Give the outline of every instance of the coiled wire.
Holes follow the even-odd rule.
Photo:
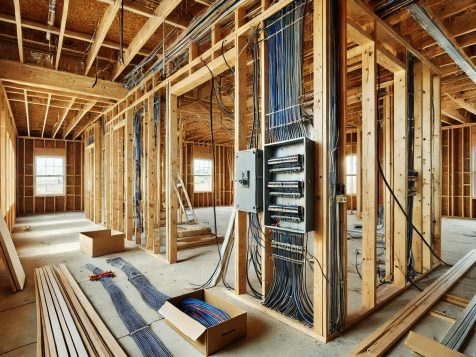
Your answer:
[[[220,323],[230,319],[230,316],[224,311],[216,307],[201,300],[193,298],[186,298],[179,303],[179,309],[195,320],[202,324],[204,326],[208,328],[212,327]]]
[[[143,356],[152,357],[158,356],[163,357],[172,357],[172,355],[140,315],[136,311],[129,302],[121,289],[113,282],[112,278],[106,277],[99,280],[108,293],[120,318],[129,332],[129,334],[133,339],[137,345]],[[87,268],[95,274],[103,273],[103,270],[91,264],[87,264]]]

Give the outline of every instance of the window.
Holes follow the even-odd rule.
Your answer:
[[[194,192],[208,192],[212,191],[212,161],[203,159],[194,159],[193,162],[194,184]]]
[[[65,166],[64,157],[60,156],[35,156],[35,196],[64,195]]]
[[[347,194],[352,195],[356,195],[357,193],[357,157],[355,154],[351,154],[346,156],[346,188]]]

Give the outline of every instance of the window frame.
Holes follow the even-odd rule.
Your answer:
[[[67,178],[66,169],[66,156],[67,155],[55,152],[53,153],[41,152],[35,152],[33,159],[33,197],[51,197],[66,196],[66,182]],[[37,158],[61,158],[63,161],[63,175],[41,175],[37,175]],[[56,193],[48,194],[37,194],[37,180],[36,182],[37,177],[59,177],[62,176],[63,178],[63,189],[61,194]]]
[[[200,193],[208,193],[213,192],[213,160],[207,158],[203,158],[199,157],[201,158],[193,158],[192,164],[193,174],[193,192]],[[201,175],[195,174],[195,163],[196,161],[200,161],[209,162],[210,164],[210,174],[208,175]],[[196,188],[195,177],[210,177],[210,188],[205,190],[197,190]]]

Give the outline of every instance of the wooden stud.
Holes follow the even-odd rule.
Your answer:
[[[394,226],[393,222],[394,208],[394,203],[393,198],[388,188],[386,188],[384,192],[385,236],[385,273],[386,271],[385,281],[389,281],[393,280],[394,256]],[[384,169],[385,177],[391,188],[393,185],[393,126],[392,96],[386,95],[383,100],[384,125],[385,159],[385,165]]]
[[[441,122],[439,119],[441,115],[441,110],[440,93],[441,95],[440,78],[437,76],[433,76],[433,101],[434,115],[435,119],[433,124],[432,143],[433,141],[432,152],[432,167],[433,209],[433,217],[432,221],[433,226],[432,230],[433,234],[433,249],[438,256],[441,256],[441,234],[442,194],[441,184],[442,172],[442,164],[441,126]],[[438,260],[433,256],[433,261],[434,263]]]
[[[51,98],[51,94],[48,94],[48,98],[46,107],[45,111],[45,115],[43,124],[41,137],[43,138],[44,137],[44,133],[47,120],[49,110],[50,106]]]
[[[130,110],[126,112],[126,121],[124,129],[125,131],[124,144],[124,161],[125,205],[125,213],[124,230],[127,240],[131,240],[133,235],[134,219],[134,214],[135,210],[134,203],[134,182],[135,174],[133,158],[133,143],[134,139],[133,126],[133,119],[134,113]],[[140,234],[135,236],[136,244],[141,244],[141,239]]]
[[[27,92],[28,91],[24,90],[24,100],[26,116],[27,124],[27,131],[29,137],[30,135],[30,121],[29,116],[28,99]]]
[[[378,212],[378,187],[377,183],[378,179],[377,162],[377,104],[376,81],[376,71],[377,67],[375,42],[371,42],[363,46],[362,59],[362,116],[366,119],[362,121],[362,201],[363,205],[362,210],[363,229],[362,244],[362,302],[363,306],[370,308],[374,307],[376,300],[376,247],[377,233],[376,229]]]
[[[396,197],[405,210],[407,206],[408,175],[407,156],[407,96],[406,71],[394,72],[394,96],[395,100],[394,105],[394,192]],[[407,220],[405,215],[399,207],[394,207],[394,283],[396,287],[401,288],[406,286],[407,278],[407,263],[406,246]]]

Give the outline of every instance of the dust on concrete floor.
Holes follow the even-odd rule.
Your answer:
[[[13,237],[27,276],[27,281],[24,291],[12,294],[4,272],[0,279],[0,356],[33,356],[35,352],[36,326],[35,322],[36,316],[34,300],[33,269],[40,266],[65,263],[112,332],[130,356],[141,355],[116,313],[105,290],[88,280],[89,272],[84,265],[89,262],[105,269],[116,270],[115,281],[123,290],[130,301],[175,356],[201,356],[198,352],[168,327],[158,314],[147,307],[136,290],[128,282],[124,274],[106,263],[106,259],[114,256],[91,258],[81,253],[77,239],[77,232],[96,229],[100,227],[85,219],[83,213],[72,212],[68,213],[18,217]],[[409,289],[383,308],[367,318],[342,336],[326,344],[321,343],[279,321],[240,302],[224,292],[221,285],[214,292],[248,311],[248,337],[235,343],[215,355],[220,356],[284,356],[347,355],[355,345],[388,319],[419,292],[414,289]],[[179,252],[179,264],[170,265],[126,241],[126,251],[121,256],[142,271],[157,289],[171,296],[189,291],[209,277],[217,262],[217,248],[212,246]],[[453,264],[470,249],[476,246],[476,222],[467,220],[443,219],[443,257]],[[441,339],[451,324],[428,314],[418,322],[414,330],[432,338]],[[470,299],[476,292],[476,271],[474,267],[450,292],[455,295]],[[458,319],[464,309],[441,301],[432,308]],[[227,207],[217,207],[218,233],[224,233],[231,209]],[[196,209],[200,223],[213,223],[211,209]],[[391,356],[407,356],[413,354],[401,342],[391,350]],[[419,284],[424,287],[441,274],[445,268],[439,268]],[[474,336],[464,352],[470,355],[476,355],[476,345]],[[230,283],[234,274],[234,263],[232,258],[228,274]],[[28,223],[33,230],[25,233],[21,228]]]

